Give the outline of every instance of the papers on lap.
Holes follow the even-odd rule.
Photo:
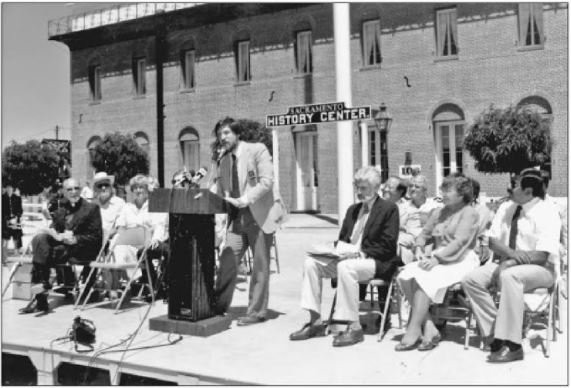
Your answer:
[[[314,257],[336,259],[341,259],[345,258],[349,254],[354,254],[359,252],[359,248],[355,245],[339,241],[336,247],[331,243],[323,243],[317,244],[311,247],[307,252],[310,256]]]

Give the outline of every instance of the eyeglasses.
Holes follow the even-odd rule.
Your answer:
[[[76,190],[80,190],[80,187],[78,186],[74,186],[76,187],[69,187],[65,189],[70,192]]]
[[[111,187],[109,186],[111,185],[107,183],[103,183],[101,184],[100,184],[96,186],[95,185],[96,189],[103,189]]]

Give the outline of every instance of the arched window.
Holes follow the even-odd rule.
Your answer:
[[[93,136],[88,140],[87,145],[87,155],[86,159],[87,163],[87,167],[86,171],[88,176],[92,176],[94,174],[95,170],[92,164],[94,156],[95,148],[101,143],[102,139],[98,136]]]
[[[517,105],[519,107],[523,107],[531,110],[540,114],[549,121],[551,127],[553,120],[553,115],[552,108],[550,104],[545,98],[538,96],[530,96],[522,99]],[[551,178],[552,167],[551,166],[551,161],[550,159],[540,167],[542,169],[548,172]]]
[[[140,147],[150,156],[150,148],[148,136],[143,132],[136,132],[134,136],[135,140]]]
[[[440,106],[435,110],[432,117],[436,150],[436,179],[437,187],[440,186],[443,177],[455,172],[462,173],[464,160],[463,153],[463,144],[465,121],[465,117],[461,108],[454,104],[448,103]]]
[[[190,127],[186,127],[179,133],[179,141],[183,163],[183,166],[190,170],[198,170],[200,167],[200,148],[199,137],[198,133],[194,128]]]

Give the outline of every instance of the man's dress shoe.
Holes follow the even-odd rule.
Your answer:
[[[364,334],[362,329],[354,329],[349,326],[347,330],[335,337],[333,341],[333,346],[336,347],[348,346],[356,344],[364,340]]]
[[[322,337],[326,335],[326,326],[322,324],[314,325],[310,323],[306,323],[301,329],[295,332],[290,334],[289,338],[293,341],[306,340],[315,337]]]
[[[520,347],[518,350],[511,351],[508,346],[503,346],[499,351],[492,353],[488,356],[488,362],[493,363],[503,363],[515,361],[522,360],[524,359],[524,355],[523,348]]]
[[[258,317],[254,316],[246,316],[239,318],[237,324],[239,326],[245,326],[260,323],[265,321],[265,318]]]

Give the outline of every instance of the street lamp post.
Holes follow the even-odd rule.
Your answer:
[[[384,103],[382,103],[378,111],[374,117],[375,124],[378,130],[379,130],[381,146],[381,158],[380,162],[381,168],[382,180],[383,182],[387,180],[389,175],[388,158],[387,135],[393,120]]]

